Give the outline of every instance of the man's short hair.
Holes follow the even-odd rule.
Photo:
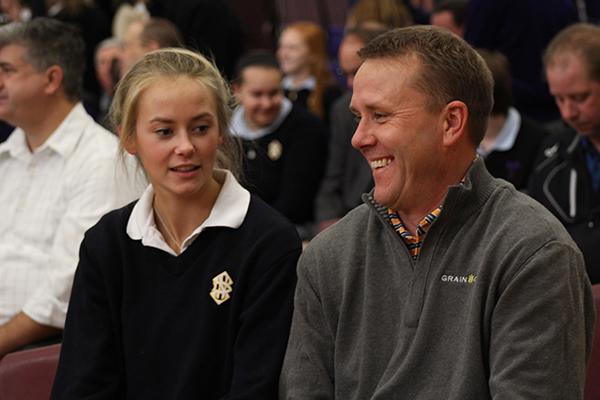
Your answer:
[[[590,79],[600,82],[600,27],[586,23],[578,23],[570,26],[559,32],[551,41],[545,51],[543,58],[544,66],[546,69],[553,64],[558,56],[566,54],[572,54],[578,56],[585,62]]]
[[[358,52],[363,59],[403,59],[415,57],[421,62],[414,84],[416,89],[420,90],[429,97],[428,107],[432,110],[440,110],[451,101],[458,100],[466,104],[469,111],[467,124],[471,138],[475,145],[479,144],[485,134],[488,119],[493,103],[493,81],[491,72],[477,52],[463,40],[444,29],[432,26],[413,26],[392,30],[377,37]]]
[[[79,30],[73,26],[55,19],[41,17],[25,22],[16,22],[0,27],[0,48],[13,44],[24,47],[26,61],[32,65],[38,72],[44,71],[50,67],[55,65],[61,68],[63,75],[62,87],[66,97],[72,101],[80,100],[85,64],[85,45]]]
[[[269,69],[274,69],[281,72],[281,69],[277,59],[272,53],[264,50],[254,50],[241,57],[237,63],[234,72],[234,83],[241,84],[244,70],[250,67],[257,67]]]
[[[477,51],[486,63],[492,74],[494,81],[494,87],[493,92],[494,104],[491,113],[493,115],[507,115],[509,110],[513,103],[512,90],[512,79],[510,71],[510,64],[507,57],[497,51],[492,51],[484,49],[478,49]]]
[[[154,18],[145,21],[144,27],[140,35],[140,41],[143,46],[147,46],[151,42],[156,42],[160,48],[179,47],[183,47],[183,42],[181,34],[177,27],[173,23],[166,19],[162,18]]]
[[[466,23],[469,0],[445,0],[436,4],[433,9],[431,14],[435,14],[440,13],[445,11],[449,12],[452,16],[455,24],[460,27],[463,27]]]

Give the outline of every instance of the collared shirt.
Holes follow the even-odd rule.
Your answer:
[[[593,191],[597,193],[600,191],[600,155],[593,144],[589,140],[588,138],[582,136],[580,140],[580,144],[584,152],[586,160],[586,165],[591,179]]]
[[[105,213],[134,199],[131,188],[122,186],[126,183],[116,158],[118,149],[117,138],[92,120],[81,104],[77,104],[43,145],[31,152],[28,148],[24,132],[17,128],[5,143],[0,146],[0,323],[4,323],[21,310],[38,323],[58,327],[63,327],[73,278],[78,260],[79,246],[85,232]]]
[[[193,242],[204,229],[211,227],[223,227],[238,228],[242,223],[247,213],[250,201],[250,193],[240,185],[229,171],[223,170],[215,170],[214,177],[222,186],[215,203],[207,219],[199,226],[183,241],[181,250],[182,254]],[[133,240],[140,240],[144,246],[153,247],[164,251],[172,255],[177,256],[174,250],[169,246],[157,227],[154,217],[153,201],[154,197],[154,189],[150,184],[132,211],[126,229],[128,236]]]
[[[387,216],[390,223],[394,229],[401,237],[408,248],[409,252],[414,260],[417,260],[421,249],[422,243],[427,232],[431,225],[440,216],[442,209],[441,205],[432,211],[420,221],[416,228],[416,231],[414,235],[406,229],[397,212],[391,209],[387,209]]]
[[[506,120],[494,142],[490,148],[486,150],[480,147],[477,150],[478,154],[484,157],[495,151],[507,151],[513,148],[515,142],[521,127],[521,115],[514,107],[510,107],[507,116]]]
[[[407,246],[410,254],[415,261],[418,259],[424,238],[429,229],[441,213],[443,206],[439,205],[438,207],[427,214],[416,226],[416,231],[414,235],[406,229],[397,211],[390,208],[386,209],[380,206],[378,208],[384,217],[386,217],[389,222],[402,239]],[[459,182],[459,185],[464,185],[466,176]],[[473,161],[477,160],[478,156],[476,156]]]
[[[231,134],[246,140],[257,140],[275,131],[280,126],[290,113],[292,108],[292,104],[290,100],[284,97],[282,100],[280,109],[278,115],[271,124],[263,128],[257,130],[250,128],[246,122],[245,115],[245,108],[242,106],[237,107],[234,111],[231,120]]]
[[[298,91],[304,89],[311,91],[316,88],[316,78],[312,76],[309,77],[297,84],[294,85],[292,77],[287,76],[282,79],[282,87],[286,90],[294,90]]]

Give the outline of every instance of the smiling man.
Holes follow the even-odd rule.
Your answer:
[[[77,264],[79,245],[86,230],[108,211],[133,199],[132,189],[119,184],[116,158],[117,146],[116,137],[95,123],[81,105],[80,96],[84,64],[84,43],[75,29],[61,22],[44,18],[37,18],[29,22],[9,24],[0,28],[0,118],[18,127],[0,147],[0,356],[24,345],[59,334],[64,323],[73,276]]]
[[[564,123],[560,131],[548,138],[542,146],[534,173],[529,186],[529,193],[548,208],[565,226],[583,252],[589,277],[593,284],[600,283],[600,204],[600,57],[600,27],[588,24],[576,24],[560,32],[548,46],[544,59],[546,74],[551,93],[554,97]]]
[[[594,315],[593,302],[580,251],[558,221],[544,208],[506,182],[492,177],[476,154],[492,105],[492,77],[482,58],[460,38],[439,28],[422,26],[393,30],[371,41],[359,54],[364,60],[355,77],[351,109],[360,121],[352,141],[371,165],[375,187],[362,204],[310,243],[299,261],[294,317],[280,382],[280,399],[450,399],[582,399],[586,360],[590,352]]]

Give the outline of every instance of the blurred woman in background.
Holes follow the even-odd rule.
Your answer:
[[[280,36],[277,57],[284,75],[283,86],[285,94],[293,103],[304,107],[320,118],[328,125],[329,119],[329,110],[334,100],[341,95],[341,90],[336,83],[330,68],[327,53],[327,39],[325,31],[315,23],[305,21],[301,21],[287,25]]]

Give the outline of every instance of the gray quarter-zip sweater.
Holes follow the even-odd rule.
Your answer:
[[[377,204],[367,195],[363,204],[311,242],[299,261],[294,318],[280,382],[280,399],[316,399],[411,399],[475,400],[496,399],[582,399],[586,363],[590,352],[594,320],[593,301],[581,254],[560,223],[540,205],[505,182],[491,177],[480,160],[476,160],[463,185],[451,187],[443,205],[443,212],[427,233],[418,261],[413,262],[404,243],[377,209]]]

